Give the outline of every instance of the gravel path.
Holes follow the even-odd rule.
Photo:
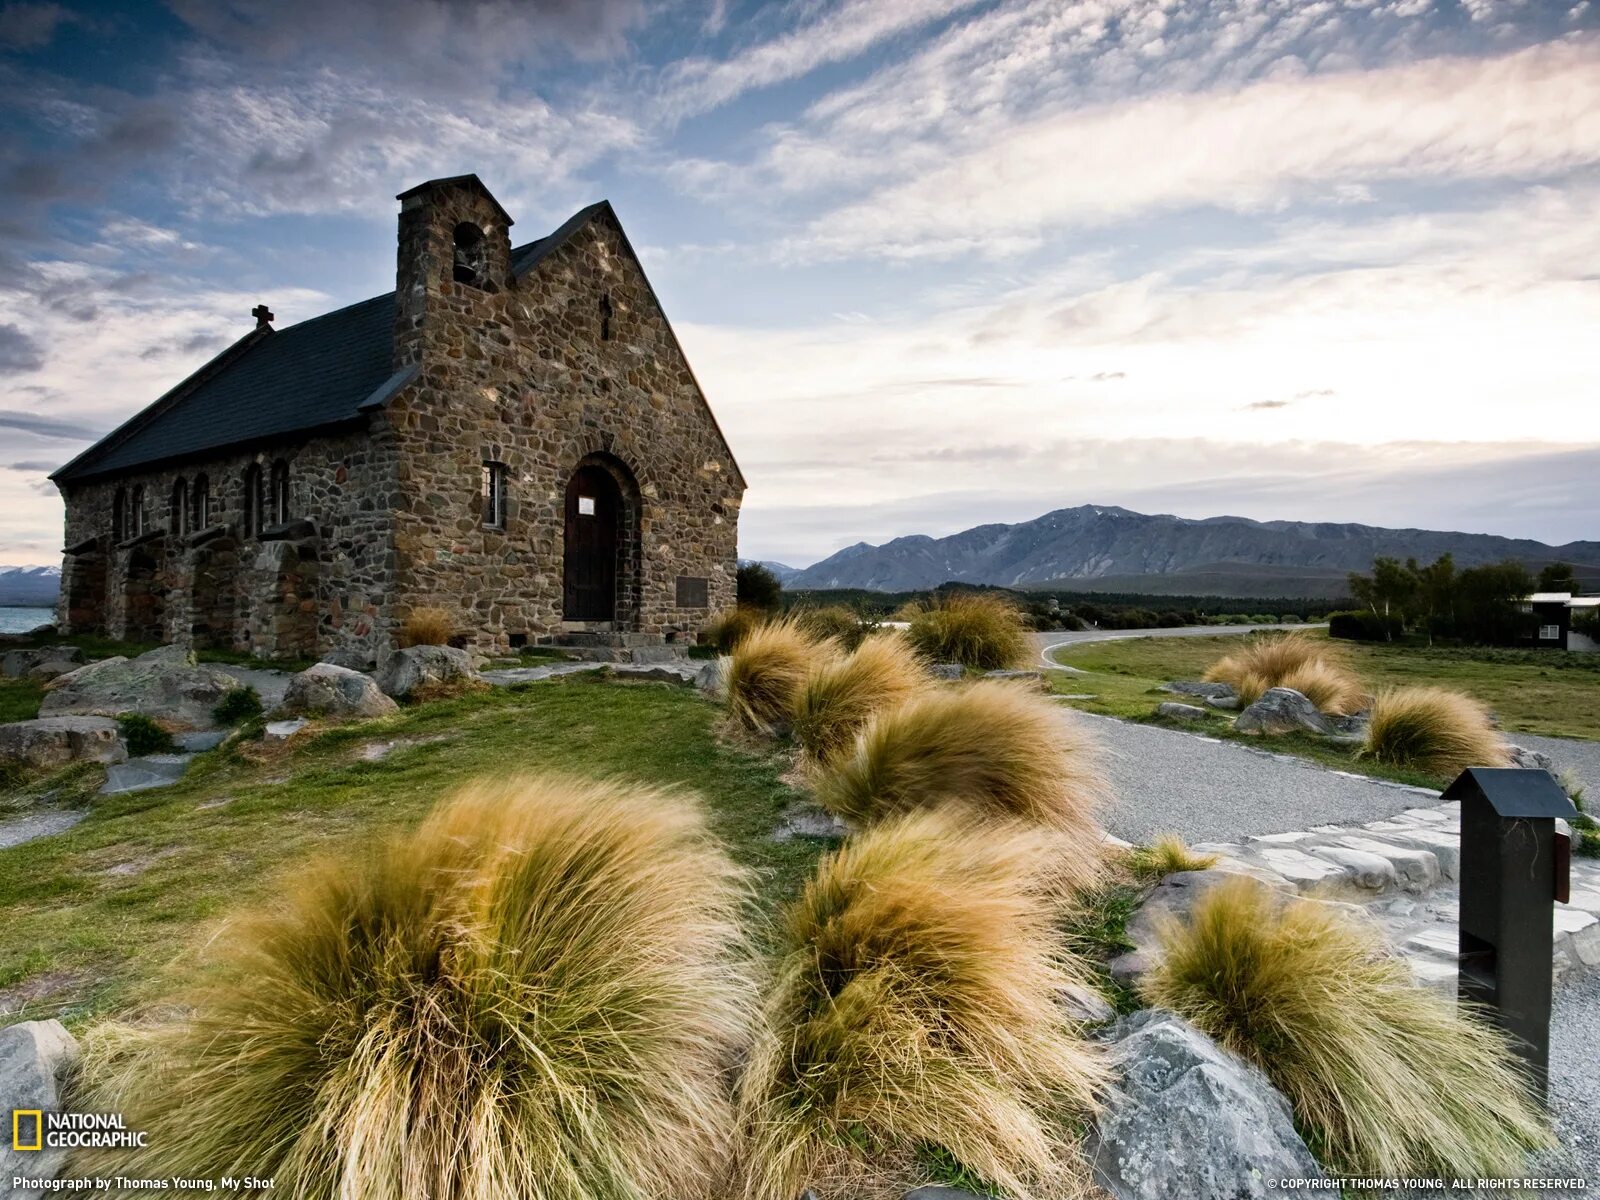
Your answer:
[[[1258,632],[1264,630],[1321,628],[1325,626],[1263,624],[1257,625],[1220,626],[1215,625],[1129,630],[1105,630],[1038,632],[1029,634],[1046,665],[1053,666],[1059,665],[1048,652],[1055,647],[1136,638],[1202,637]]]
[[[1387,817],[1426,801],[1417,791],[1338,773],[1300,760],[1176,731],[1077,712],[1076,716],[1103,742],[1117,798],[1103,817],[1107,828],[1127,841],[1146,842],[1162,832],[1176,832],[1190,842],[1237,840],[1245,835],[1306,830],[1321,824],[1355,824]]]
[[[1600,741],[1583,741],[1512,732],[1505,735],[1512,741],[1519,745],[1542,752],[1550,756],[1558,774],[1564,770],[1571,770],[1585,785],[1587,798],[1593,811],[1595,806],[1600,806]]]
[[[1560,1140],[1592,1185],[1600,1184],[1600,1076],[1596,1069],[1597,1048],[1600,1044],[1600,972],[1575,972],[1556,989],[1552,1014],[1550,1058],[1550,1089],[1551,1105]]]

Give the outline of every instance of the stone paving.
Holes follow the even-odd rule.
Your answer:
[[[1220,867],[1239,869],[1317,897],[1359,903],[1382,927],[1391,944],[1407,958],[1419,983],[1453,994],[1457,975],[1457,926],[1459,918],[1460,803],[1452,802],[1407,809],[1390,817],[1352,826],[1320,826],[1307,831],[1249,836],[1238,842],[1198,843],[1192,850],[1218,856]],[[1554,974],[1558,981],[1568,970],[1600,967],[1600,861],[1575,856],[1571,864],[1571,902],[1555,906]]]

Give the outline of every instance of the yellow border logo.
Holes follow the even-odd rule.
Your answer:
[[[39,1151],[42,1147],[42,1110],[13,1110],[13,1150],[18,1152],[27,1151]],[[20,1129],[22,1117],[33,1116],[35,1123],[35,1135],[31,1145],[22,1144]]]

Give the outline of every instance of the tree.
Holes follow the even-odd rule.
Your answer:
[[[1350,573],[1349,584],[1353,596],[1375,614],[1384,619],[1386,640],[1392,640],[1394,634],[1390,623],[1396,619],[1404,620],[1415,593],[1416,579],[1399,560],[1391,557],[1379,557],[1374,560],[1371,576],[1363,576],[1358,573]]]
[[[1538,579],[1537,590],[1541,592],[1562,592],[1577,593],[1580,589],[1578,585],[1573,565],[1559,561],[1548,564],[1541,569]]]
[[[1426,567],[1419,567],[1415,558],[1407,559],[1406,568],[1412,579],[1413,605],[1416,615],[1426,632],[1431,647],[1436,632],[1452,630],[1454,623],[1454,608],[1457,577],[1452,555],[1447,552]]]
[[[738,567],[736,575],[736,601],[739,606],[755,608],[764,611],[773,611],[780,607],[782,602],[782,585],[774,573],[759,562],[745,562]]]
[[[1456,587],[1456,620],[1459,633],[1466,640],[1495,645],[1513,644],[1530,632],[1534,617],[1522,610],[1528,598],[1535,589],[1535,579],[1519,561],[1507,560],[1501,563],[1465,569],[1458,575]]]

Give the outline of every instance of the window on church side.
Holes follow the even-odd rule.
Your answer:
[[[243,516],[243,533],[246,538],[258,538],[263,530],[263,479],[260,465],[252,463],[246,470],[244,477],[241,509]]]
[[[208,527],[210,518],[209,478],[203,473],[196,476],[190,491],[192,513],[191,526],[193,530],[198,531]]]
[[[170,502],[169,531],[175,536],[180,537],[188,534],[190,516],[188,483],[180,476],[174,483]]]
[[[502,462],[486,461],[482,468],[482,523],[486,528],[503,529],[506,524],[506,491],[507,469]]]
[[[270,522],[275,525],[285,525],[290,519],[290,500],[289,469],[287,463],[281,459],[273,462],[270,480]]]
[[[139,537],[145,532],[146,524],[145,503],[146,505],[145,489],[143,485],[136,485],[132,490],[129,503],[128,537]]]

